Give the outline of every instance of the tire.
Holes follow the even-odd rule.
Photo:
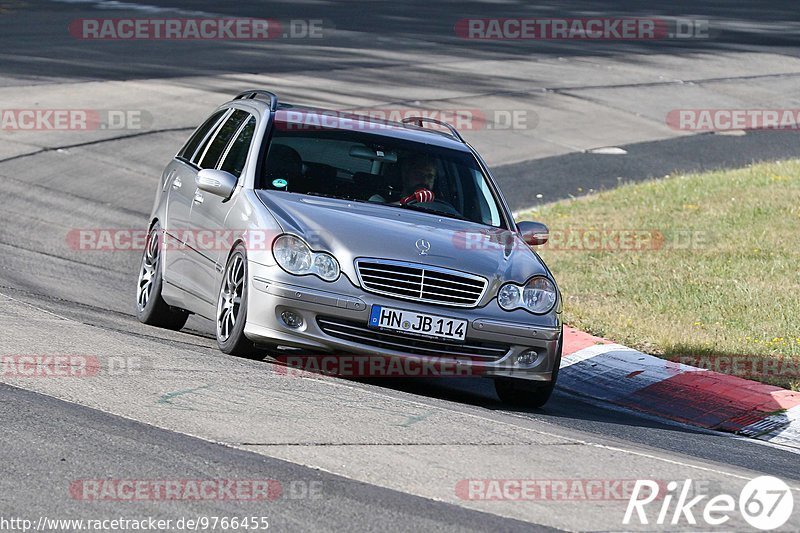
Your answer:
[[[556,359],[552,379],[549,383],[542,385],[538,385],[533,382],[525,380],[504,379],[500,378],[495,379],[494,384],[496,393],[503,403],[520,407],[528,407],[539,408],[544,406],[550,398],[555,387],[557,381],[562,354],[563,344],[563,330],[558,341]]]
[[[257,350],[253,342],[245,338],[244,331],[247,319],[248,285],[248,268],[245,248],[239,243],[230,255],[224,271],[218,297],[215,322],[216,337],[219,348],[223,353],[244,357],[261,359],[264,355]]]
[[[163,284],[162,273],[162,251],[163,233],[158,223],[153,225],[148,235],[145,249],[143,253],[137,285],[136,304],[136,312],[138,320],[145,324],[172,330],[180,330],[185,324],[189,316],[187,311],[170,307],[163,299],[161,293]]]

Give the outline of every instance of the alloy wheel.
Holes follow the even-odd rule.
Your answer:
[[[150,234],[145,252],[142,261],[137,288],[137,304],[140,311],[145,309],[152,295],[154,286],[155,278],[160,260],[158,231],[154,229]]]
[[[241,255],[238,254],[233,256],[226,270],[222,286],[218,303],[217,316],[217,331],[218,339],[223,342],[229,338],[235,326],[240,313],[241,302],[244,290],[244,278],[245,274],[244,261]]]

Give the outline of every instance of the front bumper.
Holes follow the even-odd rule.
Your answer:
[[[495,300],[483,307],[469,309],[427,304],[385,297],[365,292],[355,285],[343,274],[331,284],[312,276],[291,276],[276,266],[271,267],[250,262],[246,336],[257,344],[295,348],[313,355],[321,353],[352,354],[396,358],[409,358],[430,360],[471,370],[457,375],[479,375],[491,377],[510,377],[549,383],[559,357],[557,353],[562,318],[555,313],[539,317],[522,310],[507,312],[499,308]],[[397,334],[385,334],[366,327],[373,304],[466,320],[468,324],[464,344],[456,344]],[[302,326],[290,328],[280,316],[286,310],[302,316]],[[529,365],[517,365],[517,357],[524,352],[536,353]]]

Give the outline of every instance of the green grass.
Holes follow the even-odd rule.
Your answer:
[[[728,356],[750,356],[782,363],[776,368],[745,377],[796,389],[800,384],[800,177],[800,160],[752,165],[743,169],[677,176],[625,186],[578,199],[549,204],[520,215],[519,220],[538,220],[548,225],[559,246],[546,245],[539,250],[558,281],[564,296],[566,322],[589,332],[664,358],[703,357],[701,366]],[[656,249],[607,250],[581,246],[573,237],[598,230],[636,230],[653,237]],[[562,232],[571,232],[572,241]]]

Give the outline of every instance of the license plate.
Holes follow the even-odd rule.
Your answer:
[[[380,306],[372,306],[369,322],[369,326],[374,328],[401,332],[415,335],[459,341],[464,341],[466,334],[467,324],[466,320],[451,318]]]

